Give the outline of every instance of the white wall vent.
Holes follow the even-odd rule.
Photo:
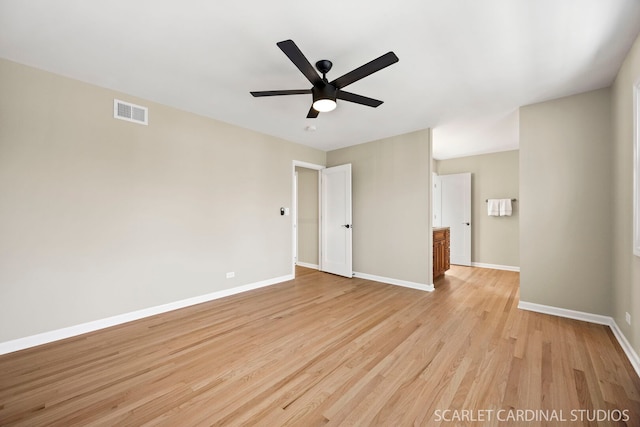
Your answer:
[[[148,125],[148,108],[119,100],[114,98],[114,118],[124,120],[141,124]]]

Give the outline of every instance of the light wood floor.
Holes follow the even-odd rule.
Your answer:
[[[640,381],[608,327],[518,310],[518,273],[454,266],[430,293],[358,279],[346,279],[299,267],[295,280],[35,348],[0,356],[0,425],[235,425],[381,425],[386,426],[427,425],[513,426],[616,425],[640,426]],[[628,422],[556,422],[576,415],[589,416],[582,409],[616,418],[616,411],[627,411]],[[515,416],[534,417],[532,422],[512,421]],[[546,416],[557,421],[537,422]],[[457,416],[463,422],[445,422]]]

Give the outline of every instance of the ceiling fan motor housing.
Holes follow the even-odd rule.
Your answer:
[[[337,97],[337,90],[332,84],[326,84],[320,87],[315,85],[312,89],[313,101],[314,102],[321,99],[330,99],[335,101]]]

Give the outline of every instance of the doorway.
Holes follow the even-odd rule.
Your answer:
[[[352,235],[351,212],[351,164],[327,168],[323,166],[293,161],[292,208],[292,273],[295,277],[295,266],[297,265],[352,278]]]
[[[461,173],[457,174],[441,175],[437,178],[440,185],[440,189],[439,193],[441,198],[440,205],[441,208],[440,219],[441,226],[450,227],[450,260],[451,264],[467,266],[471,266],[471,230],[472,226],[471,221],[471,173]]]
[[[294,235],[293,248],[294,264],[308,268],[319,269],[320,231],[320,185],[319,170],[297,166],[295,169],[294,195],[295,199],[293,206],[293,223]]]

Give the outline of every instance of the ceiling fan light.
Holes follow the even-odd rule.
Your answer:
[[[331,111],[335,109],[337,105],[335,100],[331,99],[319,99],[313,102],[313,107],[316,111],[321,112],[327,112]]]

